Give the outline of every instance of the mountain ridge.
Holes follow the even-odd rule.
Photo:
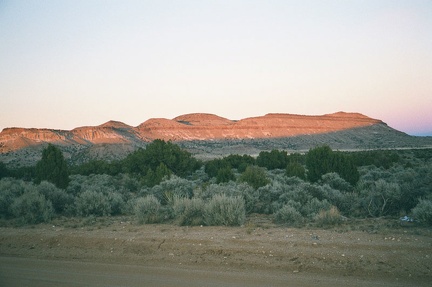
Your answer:
[[[131,126],[119,121],[112,120],[97,126],[87,126],[77,127],[71,130],[64,130],[44,128],[21,128],[17,127],[5,128],[0,134],[0,153],[12,151],[30,146],[48,143],[53,143],[63,145],[77,144],[81,145],[104,144],[112,144],[148,142],[157,139],[176,141],[211,140],[257,139],[291,137],[292,136],[324,133],[382,123],[383,122],[358,113],[337,112],[332,114],[311,116],[279,113],[270,113],[263,116],[251,117],[238,120],[231,120],[213,114],[203,113],[193,113],[178,116],[172,119],[160,118],[152,118],[147,120],[135,127]]]
[[[111,120],[100,125],[79,127],[69,130],[27,128],[6,128],[0,134],[0,161],[13,167],[30,166],[40,160],[42,150],[49,143],[57,144],[70,164],[80,164],[93,159],[110,161],[124,158],[131,152],[139,148],[143,148],[154,139],[161,139],[173,141],[196,157],[204,160],[234,154],[245,154],[256,156],[262,151],[285,150],[290,153],[295,152],[305,152],[311,148],[325,144],[336,150],[402,149],[409,148],[432,148],[432,137],[421,137],[411,136],[390,127],[381,120],[373,119],[358,113],[337,112],[333,114],[313,116],[274,113],[237,120],[231,120],[213,114],[195,113],[178,116],[172,119],[160,118],[152,118],[134,127],[118,121]]]

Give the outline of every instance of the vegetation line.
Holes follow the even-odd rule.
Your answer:
[[[289,154],[282,150],[262,151],[256,157],[234,154],[206,161],[200,161],[174,143],[156,140],[143,149],[139,149],[127,155],[124,159],[112,161],[94,160],[78,165],[68,165],[58,147],[50,145],[42,151],[42,158],[35,166],[13,169],[0,161],[0,216],[2,224],[34,224],[49,221],[57,217],[81,217],[90,219],[101,216],[133,215],[140,224],[159,223],[174,223],[180,225],[243,225],[250,214],[268,214],[276,223],[294,226],[309,224],[320,226],[330,226],[337,225],[350,218],[385,217],[399,218],[404,216],[417,224],[432,225],[432,149],[384,150],[375,150],[348,152],[334,151],[328,146],[317,146],[304,154],[296,153]]]

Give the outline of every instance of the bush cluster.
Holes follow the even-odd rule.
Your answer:
[[[161,208],[161,202],[151,195],[144,198],[139,198],[136,203],[135,208],[135,213],[140,223],[154,223],[159,222],[163,216],[166,209],[170,209],[177,224],[182,226],[186,225],[190,226],[205,225],[215,225],[230,226],[241,225],[244,223],[246,216],[244,201],[241,197],[234,197],[223,195],[217,195],[207,201],[196,197],[192,198],[180,197],[176,196],[170,204],[171,205]]]
[[[0,195],[0,218],[31,224],[50,221],[54,216],[76,216],[81,217],[127,215],[134,215],[139,223],[156,223],[173,222],[180,225],[242,225],[247,215],[256,213],[272,215],[275,221],[281,224],[297,226],[307,223],[314,223],[319,226],[330,226],[339,224],[344,217],[373,217],[390,216],[398,219],[401,215],[409,215],[422,224],[432,225],[432,165],[428,151],[416,152],[403,151],[399,157],[394,156],[385,166],[372,164],[356,168],[354,164],[362,161],[358,154],[334,152],[326,146],[310,150],[306,155],[289,155],[283,151],[261,152],[257,159],[247,156],[234,155],[206,162],[203,166],[172,143],[157,141],[145,149],[134,152],[124,160],[111,163],[95,162],[71,169],[73,173],[68,176],[67,187],[60,187],[54,182],[33,177],[33,180],[12,178],[13,172],[1,164]],[[374,163],[371,157],[367,157],[363,162]],[[55,158],[60,158],[54,150]]]
[[[205,206],[205,202],[199,198],[195,198],[191,199],[182,197],[177,197],[174,201],[173,206],[174,218],[176,218],[178,224],[182,226],[188,225],[191,226],[196,226],[205,224],[204,216]]]
[[[46,200],[45,196],[41,194],[37,190],[33,191],[27,192],[15,199],[10,208],[12,214],[22,222],[31,224],[45,222],[49,221],[52,217],[54,212],[52,205],[50,201]]]
[[[223,195],[216,195],[206,204],[204,209],[205,213],[205,221],[207,225],[216,225],[231,226],[242,225],[244,222],[246,217],[244,200],[240,197],[231,197]]]
[[[432,226],[432,200],[421,200],[418,204],[412,211],[414,218],[421,223]]]
[[[152,195],[147,195],[149,196],[139,198],[137,199],[134,207],[134,211],[137,218],[140,223],[156,223],[160,222],[160,216],[159,212],[161,205],[159,201]]]

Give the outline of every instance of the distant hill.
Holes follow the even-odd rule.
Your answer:
[[[124,157],[128,153],[156,139],[170,140],[177,143],[197,156],[203,158],[227,155],[231,153],[246,154],[256,154],[263,150],[280,149],[291,151],[304,151],[316,145],[327,144],[334,149],[359,149],[432,147],[432,137],[413,137],[389,127],[383,122],[358,113],[337,112],[333,114],[314,116],[283,114],[268,114],[263,116],[247,118],[236,121],[210,114],[197,113],[179,116],[173,119],[156,118],[150,119],[135,127],[116,121],[110,121],[98,126],[79,127],[69,131],[65,130],[44,129],[6,128],[0,133],[0,160],[15,165],[33,165],[40,157],[40,152],[46,144],[51,143],[58,145],[70,161],[78,163],[94,158],[111,160]]]

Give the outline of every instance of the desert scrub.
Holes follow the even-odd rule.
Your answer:
[[[106,195],[108,201],[110,205],[111,215],[119,215],[123,213],[127,210],[127,206],[123,197],[120,193],[116,192],[109,191]]]
[[[16,216],[12,212],[11,207],[13,203],[16,199],[24,194],[35,190],[33,183],[26,182],[20,179],[8,178],[4,178],[0,180],[0,217],[5,218],[10,218]]]
[[[174,175],[164,180],[159,184],[151,188],[151,193],[164,205],[169,204],[175,197],[179,197],[192,198],[193,194],[194,186],[193,182],[183,178]]]
[[[66,206],[73,203],[73,196],[69,194],[63,189],[61,189],[57,187],[52,183],[47,181],[43,181],[37,186],[37,190],[43,195],[44,195],[47,200],[51,201],[52,205],[54,209],[57,214],[60,214],[64,212],[66,208]]]
[[[265,170],[265,169],[262,168],[257,166],[248,166],[244,172],[240,175],[239,180],[241,182],[245,182],[250,185],[254,188],[257,189],[266,185],[270,183],[270,181],[267,177]]]
[[[175,218],[179,225],[183,226],[186,225],[194,226],[199,225],[204,225],[204,209],[205,205],[203,200],[199,198],[191,198],[193,199],[185,198],[178,197],[174,199],[173,209]]]
[[[207,186],[199,193],[196,195],[205,200],[209,200],[216,195],[224,195],[228,197],[242,197],[245,202],[246,213],[250,213],[254,212],[255,208],[259,201],[259,192],[248,184],[246,183],[236,183],[232,182],[227,183],[215,184],[211,184]]]
[[[321,210],[318,214],[315,219],[317,225],[321,227],[331,226],[338,225],[342,223],[342,217],[337,207],[333,206],[330,209],[326,210]]]
[[[11,213],[23,223],[33,224],[37,223],[46,222],[50,221],[54,213],[54,210],[50,201],[46,200],[45,196],[41,194],[37,191],[31,191],[26,193],[15,199],[11,207]]]
[[[323,210],[327,210],[331,208],[331,204],[326,200],[321,201],[316,198],[313,198],[305,204],[300,208],[300,210],[303,216],[309,219],[312,219]]]
[[[216,195],[206,203],[204,213],[204,217],[206,225],[219,226],[221,225],[226,226],[238,226],[243,224],[245,220],[246,214],[245,205],[244,200],[240,197],[230,197],[223,195]]]
[[[156,197],[152,195],[147,195],[149,196],[139,198],[137,199],[134,207],[135,215],[137,218],[139,223],[143,224],[144,223],[156,223],[160,221],[160,216],[159,212],[161,207],[161,203],[159,201]]]
[[[323,185],[328,184],[331,188],[344,192],[349,192],[353,190],[353,188],[350,183],[341,178],[339,174],[334,172],[329,173],[325,174],[321,177],[320,184]]]
[[[359,184],[360,190],[360,194],[362,203],[361,203],[365,211],[371,217],[379,217],[389,215],[397,215],[400,211],[399,207],[402,199],[402,195],[399,184],[392,182],[388,182],[382,179],[369,183],[362,182]]]
[[[275,213],[275,222],[282,224],[290,225],[293,226],[297,226],[303,223],[304,220],[302,214],[297,210],[301,207],[300,203],[294,201],[290,201],[286,204]]]
[[[79,194],[75,201],[75,208],[77,215],[82,216],[87,216],[91,215],[100,216],[111,215],[111,206],[108,198],[102,192],[92,191],[94,190],[89,190]]]
[[[428,225],[432,226],[432,200],[420,200],[416,207],[412,210],[413,217],[419,222]]]

